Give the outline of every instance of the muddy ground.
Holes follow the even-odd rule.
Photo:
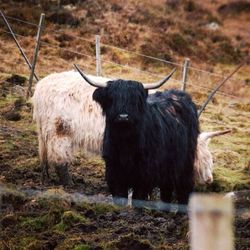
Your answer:
[[[41,170],[39,164],[36,127],[32,120],[32,107],[16,89],[21,80],[16,76],[3,80],[1,86],[2,94],[0,100],[1,119],[0,132],[1,148],[0,163],[1,169],[0,178],[1,212],[0,217],[1,235],[0,249],[80,249],[188,249],[188,217],[186,213],[163,212],[144,209],[112,206],[109,202],[103,204],[103,197],[110,197],[104,178],[104,164],[100,157],[77,155],[71,169],[75,185],[69,188],[58,187],[56,176],[52,171],[53,181],[45,186],[41,184]],[[230,122],[226,127],[233,129],[234,133],[219,140],[215,139],[211,145],[215,160],[215,179],[213,184],[205,187],[196,187],[196,191],[209,192],[220,192],[224,193],[235,190],[244,190],[249,189],[249,163],[248,158],[249,141],[244,135],[249,133],[248,121],[250,111],[248,103],[235,102],[229,107],[220,100],[221,110],[219,114],[214,111],[213,104],[209,107],[201,120],[202,127],[209,129],[220,129],[230,118]],[[236,249],[249,249],[250,241],[249,192],[236,203],[235,225],[235,237]],[[95,195],[90,204],[83,199],[73,200],[68,198],[67,194],[75,194]],[[234,110],[241,110],[241,115],[237,114]],[[198,94],[193,93],[194,97],[199,98]],[[230,117],[226,116],[227,112],[230,112]],[[234,124],[238,122],[238,128]]]

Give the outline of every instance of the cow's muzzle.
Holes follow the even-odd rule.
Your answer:
[[[115,120],[117,122],[129,122],[129,115],[125,113],[122,113],[118,115]]]

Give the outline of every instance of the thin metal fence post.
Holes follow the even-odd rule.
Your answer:
[[[199,111],[198,112],[198,117],[200,117],[200,116],[205,109],[207,105],[213,97],[223,84],[231,78],[243,65],[247,63],[247,62],[250,58],[249,56],[245,58],[246,59],[242,61],[227,77],[222,80],[210,94],[207,99],[203,104]]]
[[[25,60],[25,61],[29,67],[30,70],[32,67],[32,66],[27,57],[21,46],[18,41],[14,33],[5,16],[1,10],[0,12],[2,17],[12,36],[21,54]],[[38,82],[39,79],[38,76],[34,73],[34,76]]]
[[[184,91],[186,90],[186,86],[188,74],[188,71],[190,60],[189,58],[185,58],[183,66],[183,71],[182,86],[182,90]]]
[[[37,59],[40,46],[41,33],[43,28],[44,21],[45,15],[43,12],[40,17],[40,19],[38,29],[36,40],[36,44],[34,53],[32,65],[29,81],[29,86],[27,92],[27,99],[30,95],[31,97],[32,92],[31,87],[32,89],[32,85],[34,73]]]
[[[234,249],[233,220],[234,207],[231,197],[226,197],[220,194],[193,194],[190,200],[189,207],[189,230],[191,234],[190,240],[190,244],[191,250],[219,250],[223,249],[232,250]]]
[[[95,39],[96,41],[96,74],[97,76],[101,76],[101,60],[100,55],[101,57],[100,44],[100,35],[96,35]]]

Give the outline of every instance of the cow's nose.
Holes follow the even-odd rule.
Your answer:
[[[206,181],[206,183],[211,184],[213,181],[213,177],[208,177]]]
[[[122,113],[118,115],[118,121],[128,121],[129,116],[127,115],[129,114],[123,113]]]

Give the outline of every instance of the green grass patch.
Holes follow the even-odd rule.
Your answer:
[[[90,250],[91,249],[89,245],[85,244],[80,244],[75,246],[70,250]]]
[[[51,210],[47,213],[42,215],[29,216],[21,218],[21,227],[31,231],[36,231],[40,232],[51,228],[55,225],[59,223],[61,219],[61,211],[57,209],[53,209],[55,210]]]
[[[26,247],[32,243],[32,242],[36,241],[36,238],[33,236],[29,236],[25,237],[21,237],[18,241],[19,241],[19,246],[20,248],[18,249],[27,249]]]
[[[43,216],[39,217],[35,217],[37,218],[30,217],[26,217],[21,224],[21,226],[28,229],[37,231],[41,231],[41,230],[46,228],[47,226],[47,216]]]
[[[73,227],[75,224],[80,223],[88,223],[88,220],[82,215],[74,211],[65,211],[62,216],[60,222],[54,226],[54,229],[60,231],[60,232],[64,232],[69,229]]]
[[[106,204],[96,203],[98,204],[93,204],[92,208],[95,212],[97,214],[104,214],[108,212],[112,212],[117,211],[118,208],[115,206]]]
[[[65,232],[68,228],[66,224],[62,221],[61,222],[55,225],[54,228],[56,230],[61,232]]]
[[[228,191],[236,190],[249,189],[250,187],[250,180],[249,175],[244,172],[245,171],[237,170],[233,170],[229,168],[221,167],[220,167],[216,169],[214,173],[214,183],[215,187],[216,185],[223,191],[230,192]]]
[[[77,213],[78,212],[71,211],[67,211],[63,213],[62,219],[64,223],[72,226],[73,224],[78,223],[86,223],[87,221],[87,219],[83,216]]]
[[[6,97],[0,97],[0,110],[4,108],[7,108],[5,107],[13,104],[14,104],[15,101],[19,99],[19,97],[16,97],[18,96],[8,94]]]
[[[119,208],[117,206],[109,204],[100,203],[96,203],[90,204],[84,202],[77,205],[77,209],[81,211],[85,211],[92,210],[94,214],[98,215],[105,214],[109,212],[114,212],[119,210]]]
[[[250,181],[249,174],[244,171],[240,170],[233,170],[229,168],[223,167],[219,167],[214,170],[214,180],[212,184],[208,185],[197,185],[195,189],[198,192],[230,192],[236,190],[241,190],[250,189]]]

